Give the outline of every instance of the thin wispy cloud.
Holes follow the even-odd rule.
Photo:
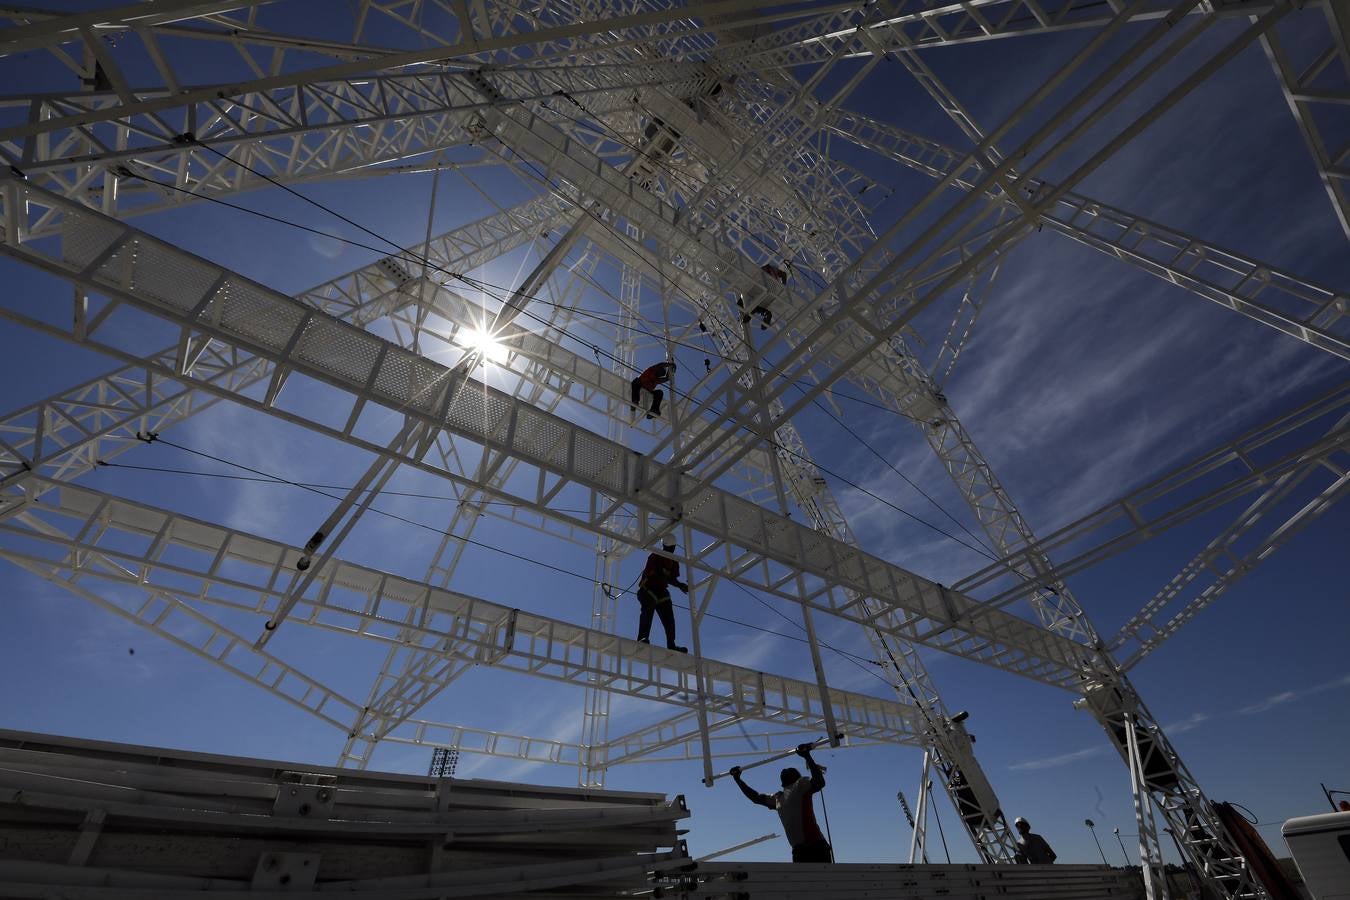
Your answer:
[[[1066,765],[1099,755],[1109,749],[1104,745],[1082,749],[1055,756],[1013,764],[1008,767],[1011,771],[1024,771],[1046,769]]]
[[[1245,715],[1253,715],[1265,712],[1280,706],[1299,701],[1320,693],[1340,688],[1350,687],[1350,673],[1339,678],[1310,687],[1300,691],[1283,691],[1269,696],[1260,701],[1244,707],[1238,710],[1238,714]]]
[[[1184,719],[1163,726],[1164,733],[1172,735],[1188,732],[1197,728],[1210,720],[1213,716],[1202,712],[1192,714]]]
[[[1261,700],[1226,712],[1216,713],[1196,712],[1179,721],[1162,726],[1164,733],[1174,735],[1194,730],[1210,722],[1227,717],[1257,715],[1332,690],[1350,688],[1350,673],[1300,690],[1286,690],[1271,695]],[[1054,768],[1072,764],[1102,754],[1110,748],[1103,744],[1054,756],[1024,761],[1010,765],[1008,769],[1016,771],[1028,771]]]

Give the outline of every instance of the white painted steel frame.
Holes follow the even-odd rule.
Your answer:
[[[503,496],[545,515],[629,540],[627,523],[616,518],[622,507],[638,515],[638,539],[642,545],[678,521],[695,527],[710,538],[693,561],[751,587],[806,601],[812,607],[858,621],[868,621],[835,595],[835,589],[853,589],[907,614],[898,631],[905,637],[927,621],[926,642],[935,647],[1063,687],[1076,683],[1092,651],[1016,617],[996,611],[980,615],[981,627],[969,634],[958,622],[979,604],[936,584],[710,487],[698,487],[671,469],[566,422],[530,409],[492,389],[436,392],[451,405],[440,409],[424,389],[453,377],[447,368],[331,318],[202,259],[50,193],[11,179],[3,185],[7,241],[0,250],[85,285],[88,289],[177,323],[186,337],[205,333],[346,392],[354,401],[347,422],[355,423],[368,404],[398,409],[497,451],[523,459],[540,473],[530,496]],[[548,507],[569,484],[593,492],[585,519]],[[64,217],[61,237],[24,241],[30,221],[41,222],[49,216]],[[800,586],[795,574],[784,577],[778,567],[812,577]],[[604,502],[604,495],[623,496],[623,502]],[[364,443],[377,454],[385,452],[383,445]],[[348,427],[344,436],[361,443]]]
[[[1311,293],[1304,288],[1308,286],[1295,283],[1293,290],[1289,290],[1289,284],[1284,282],[1284,277],[1273,278],[1270,270],[1260,266],[1260,263],[1252,263],[1248,264],[1240,260],[1230,265],[1233,260],[1226,258],[1220,253],[1218,257],[1224,261],[1218,265],[1221,272],[1226,266],[1228,270],[1242,275],[1235,285],[1228,283],[1215,291],[1218,297],[1206,292],[1212,288],[1211,283],[1206,283],[1203,278],[1198,281],[1191,276],[1200,262],[1207,262],[1213,251],[1193,239],[1189,239],[1183,244],[1179,244],[1176,256],[1172,256],[1166,263],[1159,266],[1151,260],[1145,258],[1145,254],[1138,251],[1139,242],[1133,236],[1135,231],[1140,235],[1148,235],[1152,238],[1153,232],[1166,231],[1150,223],[1138,224],[1139,220],[1135,219],[1131,220],[1128,215],[1121,215],[1112,220],[1116,224],[1123,223],[1123,232],[1115,236],[1116,243],[1112,243],[1112,239],[1106,239],[1099,248],[1141,264],[1149,270],[1151,265],[1154,271],[1188,287],[1203,296],[1207,296],[1224,304],[1233,306],[1241,311],[1263,320],[1269,320],[1267,324],[1274,324],[1278,328],[1301,337],[1303,339],[1330,349],[1335,352],[1337,347],[1343,347],[1343,344],[1335,344],[1339,339],[1334,330],[1339,325],[1343,325],[1342,318],[1346,311],[1345,306],[1345,297],[1332,295],[1329,301],[1326,291],[1319,293],[1315,286]],[[871,12],[876,21],[877,30],[886,30],[888,35],[895,36],[898,40],[898,47],[912,47],[918,37],[920,43],[928,33],[939,35],[942,40],[951,40],[982,39],[1017,31],[1023,26],[1032,30],[1050,30],[1050,28],[1090,26],[1094,24],[1104,24],[1109,19],[1099,19],[1094,22],[1090,19],[1092,15],[1103,15],[1099,12],[1088,11],[1088,15],[1084,16],[1072,3],[1062,5],[1062,7],[1049,12],[1044,8],[1038,8],[1040,15],[1036,15],[1034,10],[1030,20],[1018,12],[1022,4],[1008,4],[1007,19],[990,18],[991,10],[1004,4],[991,3],[989,4],[977,4],[977,7],[963,7],[958,12],[956,8],[944,9],[933,9],[933,11],[920,11],[916,13],[910,13],[911,18],[906,20],[893,20],[896,16],[885,16],[888,11],[885,4],[879,5]],[[547,54],[552,53],[560,54],[555,58],[562,59],[566,58],[566,62],[575,63],[586,59],[586,53],[593,51],[600,55],[595,55],[594,59],[621,59],[621,54],[615,55],[608,55],[615,47],[601,51],[596,46],[586,47],[581,43],[572,43],[572,35],[577,34],[583,35],[587,34],[586,27],[578,30],[567,31],[565,26],[561,31],[554,27],[551,35],[548,31],[548,27],[553,27],[556,23],[554,19],[549,19],[547,15],[540,15],[540,9],[533,8],[531,4],[522,4],[512,12],[521,13],[530,22],[537,23],[543,30],[541,36],[537,35],[533,38],[527,35],[518,34],[514,35],[504,35],[498,39],[488,39],[485,46],[489,45],[510,52],[509,47],[521,47],[527,45],[533,39],[540,40],[540,44],[536,46],[536,50],[540,52],[539,59],[550,59]],[[1130,692],[1126,690],[1126,695],[1117,703],[1109,698],[1115,691],[1105,689],[1111,685],[1099,685],[1089,691],[1089,699],[1093,699],[1093,707],[1103,721],[1108,723],[1109,728],[1113,722],[1126,722],[1129,727],[1129,733],[1122,733],[1123,741],[1116,741],[1116,745],[1123,750],[1129,750],[1129,745],[1140,746],[1147,746],[1150,754],[1158,754],[1170,767],[1170,774],[1165,772],[1161,775],[1173,778],[1177,776],[1177,761],[1173,759],[1174,753],[1170,752],[1170,748],[1166,748],[1165,743],[1156,729],[1156,723],[1147,722],[1147,718],[1136,727],[1132,718],[1120,719],[1120,716],[1126,715],[1133,716],[1137,707],[1129,696]],[[659,40],[670,40],[670,46],[695,47],[695,46],[708,47],[714,46],[711,40],[714,30],[704,30],[696,24],[686,19],[679,19],[679,13],[669,8],[658,9],[654,6],[652,15],[638,15],[633,17],[632,24],[645,27],[645,23],[654,22],[672,23],[674,30],[669,34],[656,34],[656,32],[644,32],[640,37],[633,40],[651,40],[655,42]],[[81,301],[84,306],[77,305],[77,313],[85,310],[84,316],[78,316],[72,328],[67,329],[52,322],[41,322],[29,319],[30,323],[46,329],[50,332],[59,333],[68,332],[74,339],[83,341],[92,345],[100,345],[99,333],[107,333],[108,329],[103,328],[104,323],[107,319],[108,310],[120,315],[123,310],[116,309],[115,305],[89,306],[89,300]],[[194,362],[198,355],[214,358],[218,356],[224,359],[238,359],[240,363],[247,363],[258,364],[258,358],[250,358],[247,353],[241,354],[228,348],[221,347],[219,340],[213,341],[204,340],[201,336],[185,330],[184,336],[177,354],[178,358],[174,360],[179,371],[174,373],[192,376],[188,362]],[[1304,317],[1289,317],[1289,313],[1279,312],[1271,312],[1258,302],[1251,302],[1242,291],[1253,290],[1253,295],[1262,291],[1269,293],[1268,288],[1275,284],[1281,290],[1288,290],[1289,295],[1298,298],[1296,300],[1312,302],[1316,307],[1315,313]],[[806,24],[809,31],[804,32],[798,31],[793,39],[801,45],[805,45],[808,53],[825,53],[827,58],[837,58],[842,53],[850,53],[847,45],[838,41],[839,35],[833,35],[828,39],[819,39],[824,23],[828,22],[829,17],[838,11],[825,11],[825,15]],[[466,7],[459,17],[459,25],[464,31],[464,35],[460,35],[460,38],[469,35],[490,35],[498,28],[504,27],[507,19],[502,16],[495,18],[486,14],[486,9],[483,9],[482,15],[477,15],[477,23],[472,21]],[[1037,549],[1032,549],[1035,543],[1029,529],[1018,528],[1009,532],[1005,528],[1002,533],[995,536],[1003,539],[999,541],[1000,548],[1005,552],[1011,549],[1008,540],[1017,540],[1014,536],[1014,531],[1027,546],[1026,559],[1035,561],[1041,568],[1042,573],[1050,571],[1044,567],[1048,565]],[[1152,8],[1148,3],[1135,3],[1124,9],[1112,8],[1111,12],[1116,14],[1110,18],[1110,27],[1116,27],[1119,23],[1142,19],[1148,19],[1161,14],[1160,9]],[[1069,597],[1065,595],[1059,598],[1065,602],[1060,604],[1060,609],[1066,613],[1063,617],[1057,614],[1054,618],[1048,619],[1048,623],[1055,627],[1071,626],[1076,637],[1086,638],[1091,636],[1091,625],[1084,630],[1071,623],[1078,618],[1076,606]],[[1251,15],[1274,9],[1274,13],[1281,12],[1268,5],[1263,5],[1259,7],[1249,4],[1221,4],[1216,7],[1207,3],[1203,9],[1204,13],[1216,12],[1220,16],[1234,16]],[[776,32],[767,43],[753,43],[740,47],[740,50],[746,52],[741,54],[741,58],[737,60],[736,53],[728,53],[727,65],[744,65],[745,53],[756,53],[777,40],[781,43],[791,43],[791,40],[783,40],[783,38],[791,38],[790,30]],[[1006,176],[1011,170],[996,169],[981,181],[964,182],[973,194],[985,193],[997,186],[1006,185]],[[1073,194],[1061,194],[1063,188],[1055,188],[1022,175],[1017,181],[1025,181],[1031,190],[1049,194],[1050,209],[1057,209],[1058,202],[1062,202],[1062,197],[1069,197]],[[709,457],[711,463],[705,468],[701,468],[699,475],[704,476],[708,475],[715,476],[721,471],[728,471],[728,459],[732,459],[733,464],[735,460],[731,458],[738,453],[744,456],[745,448],[743,444],[741,448],[732,448],[732,456],[724,455],[720,457]],[[114,82],[113,87],[113,94],[116,94],[116,100],[124,104],[137,104],[141,102],[130,95],[130,91],[125,84],[117,84],[117,75],[115,67],[111,69],[105,69],[104,72],[107,77]],[[953,279],[957,273],[963,273],[972,269],[972,264],[975,256],[968,260],[963,256],[965,262],[961,263],[953,270],[946,270],[934,275],[934,281],[943,285],[954,283]],[[1031,206],[1019,197],[1015,205],[1026,219],[1033,220],[1037,219],[1048,220],[1049,210],[1041,206]],[[1323,501],[1313,506],[1306,507],[1297,514],[1295,519],[1291,519],[1291,525],[1295,525],[1306,521],[1325,509],[1331,498],[1323,498]],[[398,13],[398,4],[384,4],[362,3],[362,17],[371,12],[385,13],[397,19]],[[787,582],[774,582],[769,572],[768,563],[757,563],[757,565],[764,565],[763,577],[760,583],[765,585],[772,584],[778,594],[786,599],[790,594],[782,590]],[[521,141],[522,135],[518,132],[512,136],[522,143],[527,143],[531,140],[538,140],[546,136],[532,122],[525,126],[529,136]],[[705,263],[713,263],[713,271],[719,271],[721,267],[729,256],[718,252],[714,259],[708,258],[701,248],[693,255],[702,256]],[[868,51],[875,51],[879,45],[879,36],[866,31],[865,34],[852,35],[862,40]],[[1018,521],[1019,517],[1009,501],[1005,498],[1000,498],[999,502],[1003,509],[1003,518],[1009,521]],[[675,222],[675,218],[667,222],[661,214],[665,211],[648,205],[649,210],[662,218],[654,227],[668,233]],[[555,497],[562,488],[551,486],[544,490],[545,475],[540,474],[540,490],[539,497],[546,499],[550,497]],[[242,282],[236,281],[227,275],[223,275],[222,279],[217,279],[217,286],[238,290]],[[1006,242],[1026,232],[1018,232],[1011,228],[1005,228],[996,235],[996,239]],[[350,436],[360,412],[360,400],[352,411],[351,419],[346,429],[339,433],[345,433]],[[760,416],[764,416],[764,396],[763,385],[759,385],[755,391],[754,401],[760,405]],[[224,385],[216,385],[215,390],[221,395],[237,395],[238,386]],[[957,439],[954,448],[969,442],[961,440],[961,429],[946,429],[944,433]],[[598,146],[585,147],[579,143],[571,143],[568,152],[573,151],[580,147],[591,151],[591,156],[598,161],[599,157],[595,155],[599,150]],[[634,198],[641,199],[629,194],[618,205],[627,212],[634,209],[633,202]],[[935,23],[940,22],[942,15],[949,14],[955,17],[949,21],[954,23],[954,28],[949,26],[945,28],[938,27]],[[127,349],[114,347],[108,344],[103,344],[103,347],[123,356],[124,360],[129,357]],[[63,227],[60,216],[52,216],[46,218],[46,224],[52,227]],[[980,147],[976,149],[982,152],[986,150],[992,150],[992,139],[997,137],[996,133],[991,139],[979,141]],[[845,354],[841,354],[841,359],[837,361],[843,364],[840,368],[847,368],[851,372],[855,370],[856,366],[849,366],[848,362],[854,362]],[[892,633],[902,635],[910,632],[906,630],[913,622],[900,622],[900,629],[892,629]],[[553,154],[549,159],[549,165],[553,166],[560,166],[567,165],[566,159],[560,159]],[[971,444],[963,451],[970,459],[979,460],[981,459]],[[605,171],[606,167],[602,162],[591,170],[601,179],[605,178]],[[738,575],[743,575],[748,569],[737,571],[738,563],[729,563],[729,568],[724,567],[724,572],[729,573],[734,571]],[[90,112],[86,111],[85,115],[89,116],[91,120],[105,119],[105,111]],[[80,273],[80,277],[88,279],[90,275],[99,274],[99,266],[89,266],[89,270],[84,273]],[[322,72],[329,74],[337,74],[342,77],[342,66],[334,67],[330,66]],[[15,218],[14,204],[7,202],[7,211],[10,225]],[[898,382],[894,381],[894,370],[891,370],[891,374],[877,383],[888,382],[903,385],[903,378]],[[710,4],[704,9],[717,8],[732,8],[742,4]],[[173,7],[181,7],[181,3],[161,3],[155,4],[159,8],[165,9]],[[934,442],[934,447],[940,451],[940,457],[944,451],[946,440]],[[265,40],[267,36],[255,33],[246,36],[248,40]],[[993,244],[985,244],[985,248],[976,247],[974,253],[978,254],[990,252],[988,248]],[[421,24],[409,19],[405,23],[421,32]],[[12,227],[9,236],[12,244],[18,235],[18,229]],[[575,141],[579,131],[569,130],[567,140]],[[983,618],[989,614],[984,611],[988,607],[981,607],[976,612],[978,618]],[[371,369],[371,383],[374,383],[378,375],[378,366]],[[1100,218],[1100,208],[1093,208],[1086,214]],[[61,271],[61,264],[52,265],[49,258],[47,266],[50,270]],[[205,301],[209,301],[208,306],[215,303],[209,292],[201,298]],[[847,609],[856,602],[856,598],[849,598],[849,602],[842,605],[842,609]],[[1146,741],[1141,741],[1141,734],[1138,729],[1149,730]],[[393,59],[403,59],[395,54],[391,57],[386,54],[381,57],[387,61],[393,61]],[[1277,529],[1276,541],[1281,534],[1289,533],[1289,528]],[[1194,793],[1193,781],[1188,781],[1185,791]],[[261,403],[262,408],[269,406],[275,397],[269,397],[266,402]],[[99,58],[99,49],[89,49],[89,54]],[[267,371],[267,364],[263,363],[258,366],[258,372]],[[224,190],[239,188],[240,184],[234,185],[223,185]],[[1161,784],[1160,778],[1157,772],[1153,772],[1151,777],[1156,781]],[[105,282],[103,288],[104,294],[113,293]],[[1331,17],[1331,22],[1335,24],[1334,9],[1326,14]],[[1262,20],[1264,27],[1269,26],[1270,16]],[[914,32],[905,31],[911,24],[918,30]],[[849,323],[849,328],[853,329],[853,324],[865,324],[856,320]],[[674,33],[687,26],[688,30],[679,35]],[[297,342],[293,340],[292,347],[286,347],[285,351],[292,351]],[[1234,892],[1241,892],[1243,888],[1241,884],[1236,886]],[[960,178],[956,178],[951,184],[963,184]],[[32,240],[30,236],[40,232],[32,232],[31,235],[23,235],[24,239]],[[1328,173],[1327,166],[1322,166],[1324,178]],[[334,54],[342,58],[342,51],[336,49]],[[164,362],[159,364],[174,372],[174,367],[166,366]],[[467,41],[478,49],[478,43],[473,40]],[[398,398],[401,402],[411,394],[405,394]],[[1173,807],[1173,815],[1177,814],[1181,807]],[[699,46],[699,40],[708,39],[710,41]],[[967,157],[967,161],[960,166],[968,165],[973,157]],[[887,267],[894,267],[894,259],[887,263]],[[748,380],[747,385],[752,382],[760,382],[758,378]],[[0,41],[7,37],[9,32],[0,35]],[[292,333],[300,338],[301,333],[298,329]],[[594,195],[593,190],[583,190],[583,194],[589,193]],[[875,257],[875,246],[868,251]],[[972,494],[969,487],[964,489],[968,496]],[[104,260],[88,260],[92,262],[101,264]],[[1343,470],[1333,470],[1339,475],[1343,476]],[[1201,869],[1209,861],[1201,860]],[[936,296],[937,291],[931,291],[929,297]],[[1262,302],[1269,306],[1269,301],[1262,297]],[[725,428],[722,432],[721,440],[725,440]],[[612,82],[611,87],[615,84],[627,84],[621,81],[619,82]],[[981,524],[988,526],[991,522],[984,522],[981,518]],[[593,522],[589,524],[583,524],[581,528],[586,528],[587,525],[594,526]],[[1255,31],[1248,31],[1245,36],[1253,35]],[[21,321],[25,320],[21,313],[17,317]],[[1034,582],[1041,583],[1045,580],[1037,578]],[[743,274],[745,269],[744,263],[741,263],[741,269]],[[360,38],[359,26],[356,35],[356,39]],[[1195,13],[1196,9],[1187,9],[1187,12]],[[814,335],[822,335],[818,328]],[[696,440],[695,447],[703,447]],[[1203,797],[1199,797],[1200,803],[1203,807]],[[709,432],[709,437],[714,440],[713,433]],[[753,263],[751,273],[747,273],[753,278]],[[693,498],[696,494],[690,493],[688,497]],[[655,510],[648,510],[648,514],[655,513]],[[949,178],[951,173],[946,173],[944,177]],[[443,451],[443,460],[448,458]],[[859,619],[859,621],[868,622],[868,619]],[[193,320],[192,325],[201,324]],[[1042,600],[1053,599],[1042,596]],[[1080,213],[1076,212],[1072,214],[1079,217]],[[1081,223],[1074,226],[1081,229]],[[284,356],[281,362],[288,362]],[[683,510],[676,510],[676,513],[683,513]],[[761,58],[759,63],[763,63],[765,58]],[[333,383],[332,378],[328,378],[328,382]],[[278,371],[286,372],[285,367]],[[732,50],[734,45],[728,47],[728,50]],[[991,478],[990,483],[997,485]],[[557,40],[551,46],[551,40]],[[881,45],[882,49],[886,49],[886,45]],[[1041,201],[1041,197],[1037,197],[1037,202]],[[740,250],[744,252],[745,248],[741,246]],[[756,255],[752,255],[750,259],[755,259]],[[257,347],[248,347],[248,349],[257,349]],[[574,525],[568,525],[568,528],[574,528]],[[1006,28],[1011,23],[1014,27]],[[476,27],[479,34],[474,34]],[[486,115],[491,118],[491,111]],[[280,415],[279,410],[272,410]],[[717,425],[709,423],[716,429]],[[815,389],[815,393],[819,393],[819,389]],[[1206,868],[1206,873],[1210,872],[1210,869]],[[1031,19],[1034,19],[1034,24],[1031,24]],[[27,34],[37,34],[31,31]],[[40,218],[37,223],[43,223]],[[1105,668],[1110,670],[1110,664]],[[1184,774],[1184,768],[1179,771]],[[103,198],[108,196],[106,191]],[[736,62],[729,62],[736,58]],[[38,134],[38,130],[31,133]],[[201,312],[201,310],[194,310],[194,312]],[[1274,497],[1269,493],[1267,497]],[[1145,765],[1147,776],[1149,774]],[[727,395],[732,398],[732,393]],[[940,104],[943,101],[940,96]],[[1083,209],[1089,209],[1085,205]],[[127,297],[121,297],[124,301]],[[217,337],[221,336],[217,331]],[[548,491],[554,491],[550,495]],[[51,32],[50,27],[46,30]],[[947,278],[942,277],[945,273]],[[687,42],[685,43],[674,43],[676,42]],[[564,30],[568,34],[563,34]],[[624,46],[621,41],[620,46]],[[297,85],[302,83],[297,81]],[[1043,157],[1041,162],[1045,162]],[[872,283],[876,283],[874,278]],[[904,309],[901,305],[899,309]],[[386,358],[381,357],[381,361]],[[1169,811],[1165,806],[1165,811]],[[1336,31],[1331,33],[1335,35]],[[158,311],[162,313],[163,309]],[[247,337],[256,337],[251,335]],[[262,73],[258,73],[260,77]],[[336,169],[328,169],[332,171]],[[1092,243],[1090,239],[1088,243]],[[69,275],[69,271],[65,273]],[[1108,681],[1112,680],[1108,677]]]
[[[580,685],[594,683],[609,691],[687,708],[706,702],[710,709],[804,730],[824,731],[825,713],[816,684],[703,659],[699,677],[689,656],[334,559],[315,562],[316,582],[298,601],[288,623],[396,645],[410,638],[419,649],[434,650],[439,667],[423,681],[430,689],[460,673],[464,665],[482,665]],[[274,662],[252,650],[252,642],[209,618],[212,607],[270,617],[283,597],[299,551],[291,546],[88,489],[49,483],[41,498],[9,512],[0,527],[7,539],[0,556],[183,643],[193,631],[169,623],[182,617],[210,627],[203,644],[190,648],[227,662],[237,656],[267,659],[253,681],[265,684]],[[900,703],[833,689],[830,714],[848,735],[905,744],[916,741],[922,728],[914,709]],[[331,704],[353,713],[357,705],[305,678],[303,693],[275,691],[335,724],[340,720],[325,711]]]

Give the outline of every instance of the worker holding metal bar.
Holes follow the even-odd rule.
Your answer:
[[[686,653],[688,648],[676,644],[675,639],[676,630],[669,585],[673,585],[684,592],[688,593],[688,584],[680,580],[679,562],[670,556],[652,552],[639,578],[637,595],[641,608],[637,641],[648,644],[653,614],[659,616],[666,634],[667,648],[676,652]],[[662,545],[666,554],[673,554],[676,547],[674,539],[666,538]]]
[[[645,401],[646,419],[652,419],[660,415],[664,393],[656,385],[668,382],[672,379],[677,365],[671,361],[658,363],[648,367],[631,381],[631,401],[634,411],[634,418],[640,411],[639,403]]]
[[[772,795],[757,793],[742,780],[740,766],[732,767],[729,772],[739,788],[751,802],[777,811],[792,851],[793,863],[828,863],[833,861],[831,847],[820,830],[814,812],[813,795],[825,787],[824,771],[811,756],[813,745],[805,742],[797,747],[796,753],[803,758],[811,774],[807,779],[794,767],[784,768],[780,774],[782,790]]]

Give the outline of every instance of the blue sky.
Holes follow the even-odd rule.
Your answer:
[[[1047,231],[1024,242],[1002,269],[975,336],[945,393],[1034,528],[1042,535],[1193,455],[1329,388],[1346,377],[1344,363]],[[1238,801],[1255,812],[1278,852],[1278,822],[1322,809],[1318,781],[1350,789],[1344,749],[1350,742],[1350,622],[1343,571],[1350,512],[1341,507],[1289,544],[1133,672],[1134,681],[1212,798]],[[7,626],[0,630],[1,726],[17,729],[332,764],[343,742],[337,731],[7,564]],[[1259,48],[1251,48],[1080,186],[1079,190],[1338,287],[1350,283],[1350,260],[1310,161]],[[1082,819],[1094,818],[1111,862],[1121,861],[1109,828],[1134,833],[1126,771],[1088,715],[1071,708],[1069,694],[927,651],[924,658],[951,709],[969,709],[978,753],[1009,814],[1027,816],[1067,862],[1099,859]],[[138,219],[135,224],[283,291],[293,292],[369,262],[376,255],[209,204]],[[841,861],[899,861],[909,840],[893,793],[916,794],[921,753],[913,748],[866,747],[822,753],[831,771],[826,799]],[[88,485],[299,543],[328,512],[329,502],[288,488],[104,469],[83,479]],[[223,403],[175,430],[173,440],[288,477],[340,485],[354,481],[370,460],[302,429]],[[1087,39],[1071,33],[945,49],[925,56],[983,125],[994,125]],[[476,669],[430,704],[422,717],[523,734],[575,739],[580,735],[581,691]],[[1099,630],[1110,635],[1241,507],[1231,504],[1070,580]],[[610,772],[609,787],[685,793],[693,810],[691,850],[701,854],[777,828],[777,822],[726,785],[706,790],[693,763],[632,766]],[[950,582],[982,566],[982,558],[838,481],[832,485],[864,547],[923,575]],[[454,587],[577,622],[590,614],[589,586],[470,547]],[[2,324],[0,369],[9,410],[114,367],[93,353]],[[431,178],[399,176],[303,187],[302,191],[404,245],[422,239]],[[961,501],[916,431],[898,418],[840,400],[854,428],[972,529]],[[801,424],[821,464],[933,522],[944,518],[836,425],[811,412]],[[894,63],[884,63],[846,105],[954,145],[963,138]],[[383,651],[282,629],[272,647],[303,660],[307,671],[360,700]],[[435,548],[435,535],[371,516],[341,548],[345,558],[420,578]],[[810,672],[803,645],[714,622],[705,629],[705,652],[786,675]],[[585,573],[593,561],[579,549],[489,520],[474,537]],[[840,153],[895,189],[874,223],[882,229],[928,188],[925,177],[834,142]],[[439,232],[491,211],[459,176],[444,176],[434,222]],[[462,775],[566,784],[575,780],[571,769],[467,757]],[[248,195],[245,205],[354,238],[357,232],[274,190]],[[0,259],[6,288],[34,303],[67,298],[69,287]],[[791,627],[737,590],[717,594],[712,611],[783,630]],[[389,497],[381,506],[435,525],[449,520],[448,503]],[[827,653],[832,684],[885,694],[874,675]],[[480,169],[471,175],[503,206],[538,187]],[[202,461],[162,446],[133,449],[122,462],[200,468]],[[533,248],[498,261],[478,275],[496,284],[512,283],[539,255]],[[423,771],[430,751],[396,746],[378,751],[376,768]],[[400,472],[391,489],[446,494],[445,486],[426,474]],[[939,802],[953,859],[973,859],[944,800]],[[842,623],[823,623],[823,637],[864,655],[866,644]],[[653,714],[632,702],[616,700],[616,732]],[[782,839],[746,852],[743,858],[785,859]],[[1199,44],[1210,51],[1242,25],[1225,23]],[[620,606],[620,633],[635,628],[633,600]],[[702,371],[700,354],[681,353],[685,371]],[[323,403],[300,388],[286,402]],[[638,553],[624,564],[628,579],[642,566]],[[770,784],[769,767],[751,781]]]

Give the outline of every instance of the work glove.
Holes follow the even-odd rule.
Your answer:
[[[730,768],[729,773],[734,779],[739,779],[742,770],[740,766],[734,766]]]
[[[808,758],[814,748],[811,743],[804,743],[797,746],[796,753],[803,758]]]

